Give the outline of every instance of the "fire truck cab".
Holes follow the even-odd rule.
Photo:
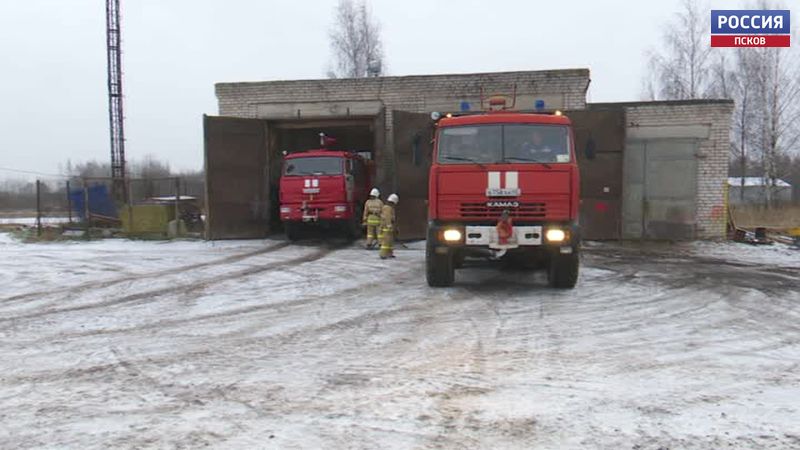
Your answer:
[[[368,162],[357,153],[348,151],[330,150],[323,148],[285,155],[279,189],[280,209],[280,217],[288,239],[297,241],[304,229],[315,228],[337,229],[344,232],[351,238],[355,238],[359,235],[361,227],[361,212],[371,186],[371,179]]]
[[[482,257],[535,267],[547,267],[550,286],[561,288],[573,288],[578,278],[580,231],[578,220],[579,198],[579,174],[570,119],[558,112],[550,113],[517,112],[504,110],[459,115],[432,113],[435,124],[434,149],[429,179],[426,266],[427,283],[431,286],[451,286],[454,282],[454,270],[462,266],[466,257]]]

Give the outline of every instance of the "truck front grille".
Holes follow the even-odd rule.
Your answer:
[[[484,219],[494,219],[499,218],[503,211],[507,209],[512,219],[544,219],[546,215],[546,207],[545,203],[521,203],[516,207],[489,207],[485,203],[461,203],[460,210],[461,216],[465,218]]]

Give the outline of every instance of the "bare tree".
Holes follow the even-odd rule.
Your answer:
[[[662,99],[673,100],[701,98],[707,90],[710,63],[709,58],[710,51],[708,33],[707,8],[691,0],[683,0],[681,11],[676,13],[673,20],[664,29],[664,49],[660,52],[653,52],[649,58],[651,74],[647,75],[654,79],[655,86],[652,90]]]
[[[710,54],[711,62],[709,69],[709,76],[708,83],[706,87],[705,97],[710,98],[732,98],[732,91],[735,87],[735,79],[738,72],[731,70],[731,65],[729,53],[724,49],[715,49],[720,51]]]
[[[750,49],[742,48],[735,49],[715,49],[717,53],[712,68],[712,80],[709,87],[708,97],[731,98],[735,99],[731,133],[731,145],[732,157],[738,164],[737,172],[740,176],[740,201],[744,198],[744,187],[750,161],[749,149],[754,145],[754,123],[757,116],[755,112],[754,97],[754,81],[757,76],[758,65]]]
[[[645,72],[640,84],[640,92],[639,96],[641,101],[654,101],[658,100],[658,80],[655,71],[651,68]],[[646,60],[653,61],[657,56],[655,53],[649,52]]]
[[[786,168],[779,164],[781,157],[795,148],[800,140],[800,128],[797,123],[800,118],[800,66],[797,62],[797,55],[792,53],[790,49],[778,48],[765,48],[758,51],[759,64],[755,79],[759,124],[757,134],[759,141],[765,181],[767,182],[766,199],[768,206],[773,206],[773,196],[777,180],[786,175]]]
[[[172,172],[169,163],[159,160],[154,154],[147,154],[141,160],[132,162],[131,173],[134,177],[147,179],[156,178],[163,178],[172,176]]]
[[[73,164],[71,161],[68,161],[68,172],[65,173],[66,176],[85,178],[97,178],[108,177],[110,172],[110,164],[107,162],[99,162],[95,160],[91,160],[93,161],[81,162]]]
[[[358,78],[369,76],[377,76],[383,74],[383,54],[380,24],[373,18],[370,10],[365,0],[340,0],[336,8],[334,25],[330,33],[330,41],[334,62],[331,68],[328,72],[328,76],[333,78],[337,77]]]

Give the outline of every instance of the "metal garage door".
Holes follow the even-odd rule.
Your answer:
[[[614,108],[595,109],[591,109],[566,112],[573,124],[576,150],[580,172],[581,186],[580,222],[584,239],[619,239],[621,235],[621,208],[623,169],[623,154],[625,135],[624,109],[620,107]],[[587,158],[584,150],[589,141],[593,141],[594,153],[593,158]]]
[[[625,192],[623,218],[624,234],[626,238],[671,239],[693,239],[695,235],[696,221],[697,163],[696,156],[698,143],[694,140],[662,139],[663,140],[631,141],[626,145],[625,160]]]
[[[264,120],[226,117],[214,117],[204,116],[204,140],[206,183],[206,239],[254,238],[263,237],[269,232],[269,198],[267,124]]]
[[[428,180],[432,147],[431,142],[433,135],[432,121],[429,114],[414,113],[394,110],[393,115],[393,132],[395,157],[396,179],[400,200],[397,211],[398,225],[401,239],[421,239],[425,237],[427,226],[427,208]]]

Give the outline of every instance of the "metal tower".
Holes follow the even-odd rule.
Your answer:
[[[114,197],[119,201],[125,201],[126,197],[125,168],[125,148],[124,128],[121,50],[121,36],[119,6],[119,0],[106,0],[107,26],[108,89],[111,161],[111,175],[113,179],[113,185]]]

